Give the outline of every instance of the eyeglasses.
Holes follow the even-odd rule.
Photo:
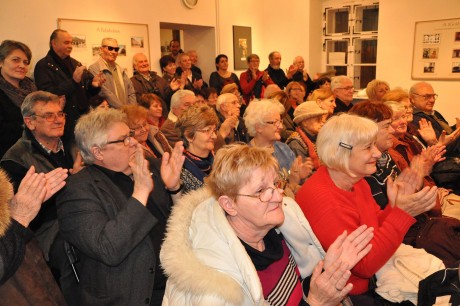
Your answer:
[[[129,146],[131,142],[131,139],[134,135],[134,131],[132,130],[131,129],[128,135],[123,137],[123,139],[108,142],[105,144],[111,144],[122,143],[126,146]]]
[[[422,97],[426,100],[424,101],[430,101],[428,100],[432,99],[436,100],[438,98],[438,94],[430,94],[422,95],[415,93],[412,94],[420,97]]]
[[[282,122],[283,121],[277,120],[273,121],[267,121],[263,123],[273,125],[276,127],[279,127],[283,125]]]
[[[148,127],[149,124],[146,122],[144,122],[144,123],[136,127],[130,129],[134,132],[140,131],[142,130],[146,131],[147,130],[146,127]]]
[[[46,113],[43,115],[33,114],[32,116],[43,118],[47,121],[49,122],[53,122],[54,121],[58,118],[61,119],[66,117],[66,113],[62,112],[57,112],[59,113]]]
[[[113,51],[118,52],[120,49],[120,47],[116,47],[103,45],[102,47],[107,48],[109,52],[110,51]]]
[[[402,115],[400,116],[394,117],[392,120],[392,122],[395,122],[401,120],[405,120],[409,117],[406,115]]]
[[[354,90],[354,87],[352,86],[349,86],[345,87],[340,87],[335,89],[342,89],[347,91],[352,90]]]
[[[217,135],[217,128],[210,127],[203,129],[199,129],[195,131],[203,133],[209,136],[211,136],[213,132],[214,133]]]
[[[272,198],[275,190],[277,190],[282,194],[284,191],[285,186],[286,188],[287,181],[285,180],[279,180],[274,183],[275,187],[267,187],[262,189],[258,192],[254,194],[250,195],[244,194],[236,194],[236,196],[242,196],[246,197],[257,198],[262,202],[269,202]]]

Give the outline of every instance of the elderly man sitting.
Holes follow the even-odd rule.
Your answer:
[[[78,147],[87,166],[68,180],[67,187],[58,198],[58,216],[62,234],[66,240],[75,246],[79,259],[76,268],[81,281],[76,289],[79,305],[122,305],[161,304],[166,280],[161,270],[158,256],[172,202],[168,190],[173,194],[180,191],[179,186],[170,186],[167,175],[172,175],[181,169],[183,161],[181,142],[176,146],[171,156],[166,152],[161,166],[166,174],[163,185],[156,163],[155,167],[144,159],[142,147],[134,138],[127,124],[125,115],[118,110],[110,109],[103,111],[94,111],[82,117],[77,124],[75,134]],[[167,168],[177,163],[175,168]]]
[[[226,134],[225,127],[227,125],[229,130],[228,134],[225,138],[225,143],[228,144],[232,143],[236,141],[245,143],[249,142],[249,136],[243,120],[240,114],[240,109],[241,105],[239,100],[237,96],[231,93],[224,93],[219,96],[217,100],[216,107],[217,113],[221,126],[225,128],[220,132],[224,132],[224,136]]]

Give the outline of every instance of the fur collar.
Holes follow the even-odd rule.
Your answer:
[[[13,188],[7,175],[3,170],[0,170],[0,186],[2,186],[0,189],[0,237],[2,237],[8,228],[11,222],[10,217],[9,202],[13,195]]]
[[[182,197],[174,207],[168,222],[167,234],[161,250],[161,260],[163,268],[168,275],[169,279],[179,291],[201,295],[216,295],[233,304],[240,305],[244,298],[244,293],[240,285],[236,280],[224,273],[218,271],[202,263],[195,255],[192,246],[192,242],[189,237],[189,230],[196,207],[206,200],[212,198],[210,191],[205,188],[201,188]],[[181,257],[176,255],[181,253]]]

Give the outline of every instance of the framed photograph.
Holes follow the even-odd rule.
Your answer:
[[[414,42],[412,65],[412,79],[417,80],[460,80],[459,66],[460,58],[460,17],[453,19],[449,19],[421,21],[415,23]]]
[[[233,26],[233,40],[234,62],[234,70],[246,70],[248,66],[247,65],[246,57],[252,53],[252,44],[251,27]]]
[[[150,53],[149,49],[148,32],[148,25],[144,24],[113,22],[86,20],[68,19],[58,18],[58,28],[68,31],[73,37],[72,43],[74,47],[71,56],[88,66],[95,62],[99,56],[99,50],[102,39],[108,37],[116,39],[120,47],[117,62],[121,67],[128,69],[128,75],[132,75],[133,71],[132,62],[132,57],[135,53],[142,52],[149,58]]]

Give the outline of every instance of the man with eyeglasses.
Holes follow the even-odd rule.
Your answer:
[[[159,254],[172,204],[171,194],[178,196],[181,189],[180,185],[168,180],[168,176],[178,176],[184,160],[182,143],[178,143],[171,154],[165,153],[164,160],[148,160],[144,158],[142,145],[137,142],[127,124],[126,115],[119,110],[111,109],[101,112],[95,111],[81,117],[75,129],[76,143],[87,166],[68,180],[66,188],[57,198],[60,230],[64,238],[76,248],[79,260],[75,267],[81,282],[74,289],[77,297],[74,302],[78,305],[161,305],[166,281],[166,277],[160,267]]]
[[[459,133],[455,132],[460,126],[460,119],[456,118],[456,124],[451,126],[440,113],[434,110],[434,106],[438,95],[434,91],[432,85],[426,82],[418,82],[411,87],[409,94],[410,101],[413,106],[413,125],[418,128],[421,119],[425,119],[430,122],[436,134],[436,138],[452,135],[451,143],[446,146],[446,156],[459,157],[460,151],[460,138],[458,137]]]
[[[59,96],[43,91],[37,91],[28,95],[24,100],[21,109],[25,127],[23,135],[5,154],[1,160],[0,165],[9,175],[16,191],[29,168],[33,165],[38,173],[47,173],[58,168],[69,169],[70,173],[76,173],[80,166],[80,159],[76,159],[75,166],[72,156],[61,140],[64,133],[64,127],[66,120],[66,115],[62,110]],[[75,282],[73,276],[64,248],[64,242],[58,234],[59,229],[57,219],[56,196],[53,196],[43,204],[35,219],[31,222],[29,227],[33,232],[52,270],[59,271],[54,275],[59,281],[65,297],[71,299],[72,291],[65,290]]]
[[[249,143],[249,136],[245,127],[243,118],[240,115],[240,110],[241,106],[240,101],[237,96],[231,93],[225,93],[220,95],[217,99],[216,105],[217,115],[219,119],[220,123],[219,131],[223,137],[227,145],[234,142],[240,142]]]
[[[63,110],[67,115],[64,135],[66,140],[73,140],[73,133],[76,122],[80,116],[89,110],[89,98],[98,94],[104,79],[101,73],[94,76],[77,60],[70,56],[73,48],[73,38],[67,31],[60,29],[56,29],[51,34],[49,43],[50,49],[45,57],[38,61],[34,71],[35,82],[39,90],[47,91],[56,95],[64,97],[64,103]]]
[[[334,110],[334,113],[348,112],[353,106],[352,101],[353,103],[353,97],[354,89],[352,80],[348,77],[343,75],[338,75],[340,76],[333,77],[331,81],[331,90],[334,94],[336,98],[335,100],[336,106]]]
[[[117,40],[113,38],[104,38],[101,43],[100,52],[100,57],[96,62],[89,66],[89,71],[94,75],[102,73],[106,81],[102,84],[100,95],[104,97],[113,108],[118,108],[126,104],[136,104],[136,97],[134,88],[125,68],[120,67],[116,62],[116,60],[120,50]]]

